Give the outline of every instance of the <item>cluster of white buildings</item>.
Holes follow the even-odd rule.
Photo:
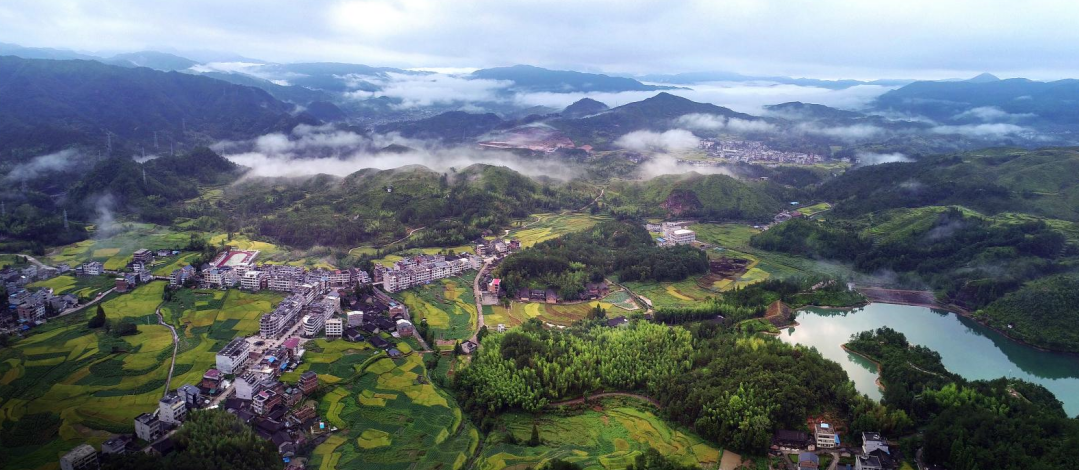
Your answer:
[[[482,268],[482,259],[475,255],[466,253],[461,253],[457,255],[420,255],[403,259],[397,262],[390,268],[377,265],[374,270],[374,282],[381,282],[387,292],[398,292],[419,285],[423,285],[435,280],[458,275],[467,270]]]
[[[759,141],[729,140],[718,140],[704,139],[699,144],[699,148],[705,151],[709,157],[720,158],[729,161],[753,163],[776,163],[806,165],[816,164],[824,161],[824,157],[816,154],[799,152],[792,152],[774,149]]]
[[[238,286],[243,289],[252,291],[267,290],[282,292],[292,292],[305,285],[324,285],[330,287],[345,287],[357,284],[368,284],[372,281],[368,273],[357,268],[332,270],[324,269],[309,270],[300,266],[263,264],[256,266],[237,265],[237,266],[204,267],[201,281],[204,286],[215,288],[229,288]]]
[[[696,242],[696,236],[695,232],[686,228],[689,222],[664,222],[660,224],[646,224],[646,229],[651,232],[662,234],[656,241],[659,246],[669,246],[688,245]]]

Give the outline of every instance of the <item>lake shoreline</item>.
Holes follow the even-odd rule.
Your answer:
[[[874,364],[877,368],[877,375],[875,382],[882,392],[886,389],[885,385],[881,381],[882,368],[881,363],[867,355],[858,351],[848,347],[847,343],[844,343],[839,346],[846,352],[863,358]]]
[[[922,307],[945,311],[971,320],[981,325],[998,333],[1007,339],[1020,345],[1044,352],[1079,357],[1079,353],[1068,351],[1042,347],[1012,336],[1007,331],[994,326],[970,312],[954,304],[944,305],[937,303],[926,303],[908,302],[885,300],[872,300],[868,303],[876,303]]]

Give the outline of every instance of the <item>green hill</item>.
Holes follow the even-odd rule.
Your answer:
[[[106,148],[106,132],[110,133],[115,155],[126,147],[133,154],[141,147],[153,151],[155,141],[166,150],[172,141],[189,148],[223,139],[247,139],[270,132],[287,130],[302,122],[316,124],[318,120],[306,115],[292,116],[293,106],[277,100],[262,90],[189,74],[105,65],[96,61],[74,60],[34,60],[0,56],[0,129],[0,158],[16,160],[77,145]]]
[[[776,196],[786,190],[776,185],[763,182],[746,182],[724,175],[703,175],[693,173],[686,175],[666,175],[642,182],[616,181],[609,186],[606,199],[616,212],[635,213],[643,216],[701,218],[711,220],[734,220],[757,221],[769,220],[785,206]]]
[[[318,244],[345,247],[352,247],[365,243],[383,244],[405,237],[411,228],[426,227],[409,238],[409,243],[427,246],[453,246],[467,243],[481,235],[483,230],[499,230],[515,219],[524,218],[533,213],[584,206],[595,194],[581,185],[540,183],[507,168],[487,165],[473,165],[456,172],[439,173],[422,166],[413,166],[387,170],[365,169],[341,179],[322,176],[299,182],[280,180],[250,181],[226,190],[225,206],[228,212],[256,218],[255,227],[260,234],[293,246],[306,247]]]
[[[1079,148],[1051,148],[1032,150],[1009,148],[995,148],[950,155],[930,157],[911,163],[893,163],[856,168],[822,185],[817,194],[821,198],[837,203],[835,214],[850,216],[894,208],[934,205],[961,205],[989,214],[1017,212],[1073,221],[1079,220],[1079,169]]]
[[[1079,323],[1079,274],[1072,273],[1052,276],[1033,281],[976,312],[976,317],[985,321],[990,325],[1006,332],[1009,336],[1041,347],[1079,353],[1079,332],[1076,328]]]

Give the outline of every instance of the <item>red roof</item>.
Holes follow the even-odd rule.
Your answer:
[[[299,344],[299,338],[290,338],[283,343],[283,346],[290,349],[295,349]]]

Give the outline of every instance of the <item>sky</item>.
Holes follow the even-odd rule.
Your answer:
[[[553,68],[631,74],[715,71],[822,78],[908,78],[931,79],[967,77],[986,71],[1005,77],[1021,76],[1038,79],[1079,77],[1079,2],[1052,0],[606,0],[511,1],[507,0],[331,0],[298,2],[294,0],[107,0],[4,0],[0,2],[0,41],[34,47],[51,47],[109,53],[141,50],[222,51],[274,62],[335,61],[407,68],[477,68],[522,63]]]

